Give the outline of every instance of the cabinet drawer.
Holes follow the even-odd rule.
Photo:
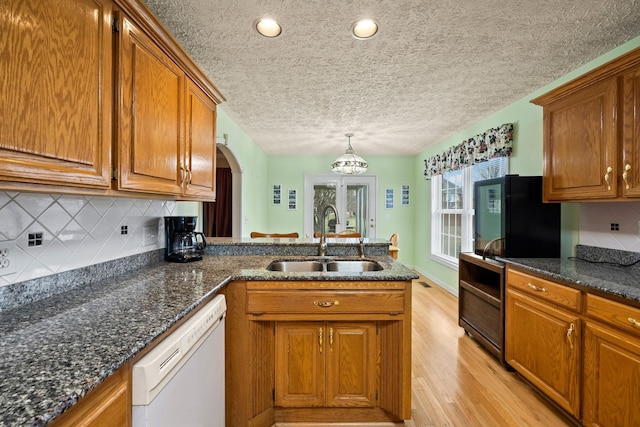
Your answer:
[[[336,313],[402,313],[404,309],[404,291],[400,290],[362,291],[312,291],[290,290],[278,290],[274,291],[247,291],[247,312],[252,313],[301,313],[310,314],[317,313],[321,314]]]
[[[590,317],[619,328],[625,331],[633,333],[640,336],[640,309],[593,295],[587,294],[586,314]]]
[[[521,290],[537,297],[578,312],[581,310],[581,291],[574,289],[546,280],[512,270],[508,270],[507,279],[507,286]]]

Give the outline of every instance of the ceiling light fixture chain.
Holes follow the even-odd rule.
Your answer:
[[[332,172],[347,175],[361,174],[367,171],[368,165],[366,161],[361,157],[355,154],[350,142],[353,133],[348,133],[344,135],[348,137],[348,147],[344,154],[337,158],[332,165]]]

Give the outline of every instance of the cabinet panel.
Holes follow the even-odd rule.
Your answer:
[[[389,312],[400,313],[404,312],[404,304],[405,290],[395,290],[343,291],[306,291],[298,290],[264,291],[248,291],[247,312],[252,313],[294,313],[317,314],[346,313],[385,313]]]
[[[130,370],[129,365],[125,365],[86,396],[79,400],[78,403],[54,421],[52,425],[58,427],[68,426],[79,427],[124,426],[131,426],[131,409]]]
[[[583,421],[585,425],[596,426],[627,426],[638,425],[640,418],[640,386],[640,346],[637,340],[625,334],[610,328],[603,327],[588,321],[585,328],[584,409]]]
[[[623,176],[622,185],[622,194],[626,197],[640,197],[640,117],[637,116],[640,109],[640,68],[626,73],[623,78],[623,94],[624,98],[623,103],[623,159],[621,167]]]
[[[618,160],[617,127],[618,100],[617,95],[618,79],[610,78],[568,95],[544,107],[544,146],[543,175],[544,199],[558,201],[562,200],[615,198],[617,194]]]
[[[216,186],[215,182],[216,154],[215,132],[216,126],[216,105],[191,80],[187,80],[187,101],[186,110],[187,116],[186,127],[187,136],[184,163],[188,170],[188,179],[185,183],[184,195],[197,196],[201,199],[206,198],[214,201]]]
[[[324,406],[324,382],[325,376],[324,345],[325,335],[323,322],[279,322],[276,327],[276,387],[275,402],[276,406],[315,407]]]
[[[545,300],[577,312],[581,311],[582,303],[582,295],[581,291],[574,289],[526,274],[517,272],[509,269],[508,278],[509,286],[534,295],[538,298]]]
[[[120,90],[118,138],[119,144],[117,144],[119,173],[118,188],[122,189],[170,194],[181,194],[182,173],[179,168],[180,157],[184,140],[183,125],[184,73],[172,62],[170,58],[155,45],[154,41],[123,16],[119,51],[119,79],[121,86]]]
[[[593,318],[609,324],[627,332],[640,336],[640,309],[612,301],[604,298],[589,294],[587,297],[586,311],[587,315]]]
[[[505,354],[506,362],[567,411],[578,418],[580,413],[580,390],[579,386],[581,339],[579,316],[553,307],[507,287]]]
[[[112,123],[112,48],[111,21],[112,5],[110,0],[30,1],[7,0],[0,3],[0,51],[3,57],[0,66],[0,180],[105,188],[110,186]]]
[[[326,406],[373,407],[375,403],[376,377],[376,362],[378,358],[376,352],[376,328],[375,323],[366,323],[340,324],[329,323],[328,328],[329,339],[326,387]]]

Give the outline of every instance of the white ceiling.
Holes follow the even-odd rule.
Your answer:
[[[227,99],[220,107],[268,154],[340,154],[347,147],[345,133],[353,131],[352,145],[357,154],[415,154],[497,111],[640,34],[640,0],[273,0],[144,0],[148,6],[206,73]],[[378,34],[368,41],[355,40],[350,34],[350,25],[361,16],[373,18],[381,25]],[[274,39],[263,38],[252,29],[255,18],[266,16],[276,18],[283,28],[281,36]]]

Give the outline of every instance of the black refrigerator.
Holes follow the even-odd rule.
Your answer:
[[[507,175],[503,177],[475,182],[474,187],[474,251],[477,255],[491,257],[498,255],[507,258],[556,258],[560,256],[561,205],[557,203],[542,203],[542,176],[532,176]]]

